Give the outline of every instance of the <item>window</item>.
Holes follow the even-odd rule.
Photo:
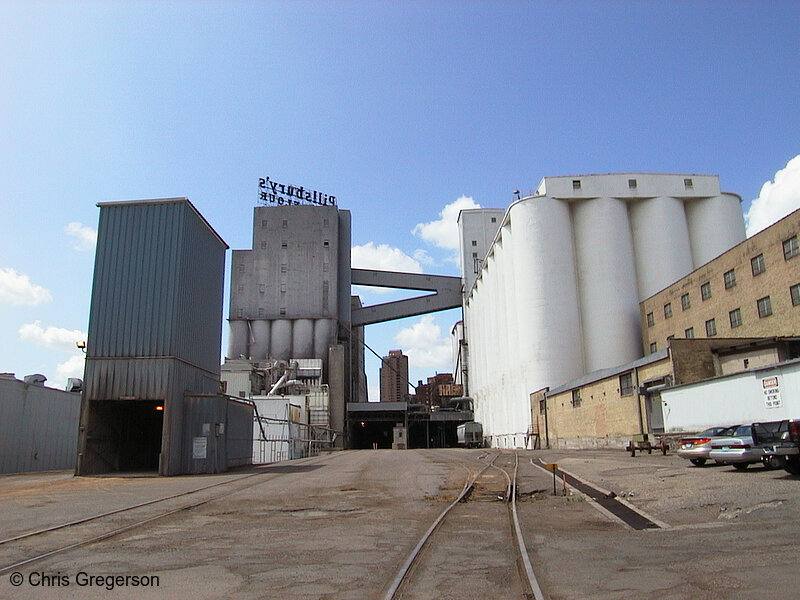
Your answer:
[[[266,249],[267,247],[267,242],[266,240],[262,240],[260,243],[260,247],[263,249]]]
[[[672,312],[671,303],[666,303],[664,306],[664,316],[666,320],[672,316]]]
[[[242,273],[245,272],[245,265],[242,263],[241,262],[238,266],[238,272]]]
[[[684,333],[686,339],[693,339],[694,337],[694,331],[693,327],[686,328]]]
[[[329,220],[328,218],[324,218],[323,221],[323,227],[327,228],[328,226],[329,228]]]
[[[571,403],[573,407],[577,407],[581,405],[581,400],[580,391],[579,389],[576,389],[572,390],[572,398]]]
[[[629,179],[628,182],[629,189],[637,189],[637,180],[635,179]]]
[[[265,310],[263,307],[259,307],[257,311],[259,319],[265,316]]]
[[[706,282],[700,286],[702,300],[704,301],[710,298],[711,296],[711,289],[710,282]]]
[[[648,327],[650,327],[654,326],[654,315],[651,311],[650,313],[647,313],[646,318]]]
[[[238,288],[238,292],[243,294],[245,286],[243,285],[239,285]]]
[[[491,221],[492,223],[496,223],[496,219],[497,221],[496,217],[491,217]]]
[[[287,273],[288,269],[287,265],[285,264],[281,264],[280,271],[282,273]]]
[[[477,252],[473,252],[472,255],[473,258],[477,258],[478,256]]]
[[[573,190],[580,190],[581,188],[581,181],[579,180],[573,180],[572,182]]]
[[[261,224],[262,228],[266,228],[268,223],[267,219],[262,219]]]
[[[479,273],[481,269],[482,265],[482,260],[474,256],[473,260],[474,264],[474,273]]]
[[[649,350],[651,354],[656,352],[657,350],[657,344],[656,342],[652,342],[649,346]]]
[[[740,326],[742,324],[741,313],[740,309],[737,308],[729,312],[729,315],[731,328],[735,328]]]
[[[753,276],[757,276],[765,271],[765,264],[763,254],[759,254],[751,259],[751,264],[752,272]]]
[[[283,221],[282,219],[282,228],[285,229],[288,227],[288,220],[284,219]]]
[[[693,187],[693,179],[689,178],[685,178],[684,181],[685,190],[686,189],[692,189]]]
[[[632,372],[630,372],[619,376],[620,395],[623,396],[632,395],[634,391],[632,375]]]
[[[288,248],[288,242],[286,241],[282,241],[281,244],[281,248],[285,249]]]
[[[472,240],[471,243],[472,246],[475,247],[477,246],[477,242],[476,240]]]
[[[757,309],[759,318],[763,318],[771,315],[772,313],[770,297],[768,296],[757,300]]]
[[[263,294],[266,290],[266,285],[264,284],[259,284],[259,292]]]
[[[545,414],[546,412],[546,398],[543,398],[539,400],[539,414]]]
[[[681,295],[681,306],[683,311],[689,309],[691,305],[689,295],[688,293]]]
[[[730,270],[725,272],[723,276],[724,280],[724,285],[725,289],[729,289],[735,286],[736,284],[735,269]]]
[[[715,319],[713,318],[706,321],[705,324],[706,333],[708,337],[715,336],[717,332],[716,329]]]
[[[286,313],[286,309],[285,307],[281,307],[279,310],[279,314],[281,315],[285,315]]]
[[[796,284],[790,287],[790,294],[793,307],[800,305],[800,284]]]
[[[797,234],[788,239],[783,242],[783,247],[784,257],[786,261],[793,257],[800,254],[800,245],[798,245],[798,239]]]

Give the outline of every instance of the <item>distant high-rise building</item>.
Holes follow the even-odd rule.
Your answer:
[[[390,350],[388,356],[382,358],[382,365],[380,369],[380,402],[402,402],[407,401],[409,380],[408,379],[408,357],[402,353],[402,350]]]

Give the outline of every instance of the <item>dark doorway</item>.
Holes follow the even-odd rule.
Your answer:
[[[90,431],[87,437],[87,450],[96,466],[91,472],[124,471],[122,472],[158,471],[161,450],[164,401],[138,400],[124,401],[92,401],[90,421]]]

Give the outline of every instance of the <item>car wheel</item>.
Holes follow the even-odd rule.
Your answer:
[[[792,456],[790,457],[784,457],[783,462],[783,468],[788,472],[793,475],[800,475],[800,457],[796,456]]]
[[[733,463],[734,468],[741,471],[748,469],[749,463]]]
[[[706,463],[706,459],[702,458],[695,458],[690,460],[691,463],[697,466],[702,466]]]

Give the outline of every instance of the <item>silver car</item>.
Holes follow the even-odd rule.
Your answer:
[[[768,469],[777,466],[765,458],[765,448],[755,445],[752,433],[752,425],[742,425],[737,428],[731,437],[713,441],[709,457],[716,461],[732,465],[739,470],[746,470],[750,464],[763,463]]]
[[[716,427],[705,430],[691,437],[684,438],[679,441],[677,453],[680,457],[690,460],[695,466],[703,466],[707,461],[712,448],[712,444],[719,440],[730,439],[741,425],[727,427]]]

